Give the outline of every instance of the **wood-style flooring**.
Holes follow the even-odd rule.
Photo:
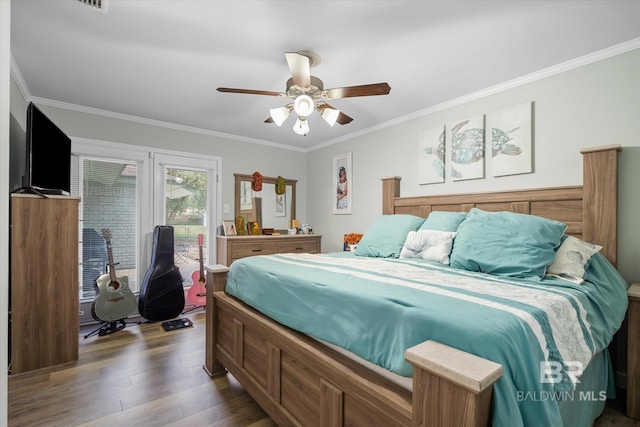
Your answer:
[[[231,375],[213,380],[202,369],[204,358],[204,311],[185,314],[195,326],[168,332],[163,331],[160,323],[128,323],[126,328],[110,335],[83,338],[92,328],[83,328],[80,332],[79,360],[76,364],[9,376],[8,401],[9,427],[36,426],[59,427],[88,426],[94,427],[147,426],[187,426],[272,427],[276,425],[244,390]],[[608,405],[603,415],[595,422],[594,427],[633,426],[640,427],[640,422],[625,417],[614,401]]]
[[[160,323],[128,324],[126,328],[110,335],[83,338],[88,332],[82,329],[80,338],[79,361],[72,366],[40,370],[9,377],[8,413],[9,427],[34,426],[60,427],[83,426],[239,426],[270,427],[276,425],[230,375],[213,380],[203,371],[205,314],[201,311],[184,315],[193,321],[194,326],[169,332],[163,330]]]

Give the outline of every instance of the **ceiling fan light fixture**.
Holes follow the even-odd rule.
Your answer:
[[[306,136],[308,133],[310,129],[309,128],[308,121],[303,117],[296,119],[296,122],[293,127],[293,131],[297,134],[302,136]]]
[[[300,95],[295,99],[294,104],[294,109],[297,114],[302,117],[306,117],[310,115],[313,111],[315,107],[313,99],[307,95]]]
[[[276,108],[270,109],[270,115],[274,122],[278,127],[280,127],[288,117],[290,112],[289,108],[285,107],[278,107],[280,108]]]
[[[338,117],[340,113],[340,110],[338,110],[330,108],[324,108],[321,114],[322,119],[326,121],[332,128],[336,122]]]

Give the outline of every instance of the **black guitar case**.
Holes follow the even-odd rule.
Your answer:
[[[174,262],[174,230],[172,226],[156,226],[154,229],[151,262],[142,282],[138,303],[138,311],[141,316],[150,321],[162,321],[175,318],[183,311],[185,304],[185,296],[183,286],[183,279],[179,270]]]

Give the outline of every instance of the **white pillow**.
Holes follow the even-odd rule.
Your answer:
[[[449,256],[451,252],[454,239],[457,233],[455,232],[432,230],[409,231],[406,239],[400,254],[400,258],[421,258],[436,261],[448,265],[449,263]]]
[[[585,266],[591,257],[602,249],[602,246],[597,245],[585,242],[573,236],[568,236],[561,245],[557,251],[556,257],[554,261],[547,269],[547,274],[577,283],[582,283],[585,272]]]

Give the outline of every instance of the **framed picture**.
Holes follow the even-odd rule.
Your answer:
[[[423,130],[420,134],[419,140],[418,163],[418,185],[424,184],[441,183],[445,182],[445,125],[439,126]]]
[[[450,170],[452,181],[457,181],[482,178],[485,178],[485,147],[484,116],[481,114],[465,120],[461,120],[450,125],[447,131],[447,138],[450,144],[451,160]]]
[[[275,216],[278,217],[282,217],[286,216],[286,194],[276,194],[275,197],[276,209]]]
[[[251,181],[240,181],[240,210],[252,210],[252,196],[253,198],[251,187]]]
[[[491,161],[492,175],[496,177],[529,173],[533,173],[532,155],[533,151],[532,132],[532,102],[527,102],[502,110],[487,115],[487,138],[491,138],[492,153]]]
[[[227,220],[223,221],[223,227],[224,235],[227,236],[237,235],[235,221],[225,221]]]
[[[352,152],[334,155],[332,168],[333,180],[333,187],[332,191],[333,197],[333,214],[352,214],[351,210],[353,198],[352,163]]]

